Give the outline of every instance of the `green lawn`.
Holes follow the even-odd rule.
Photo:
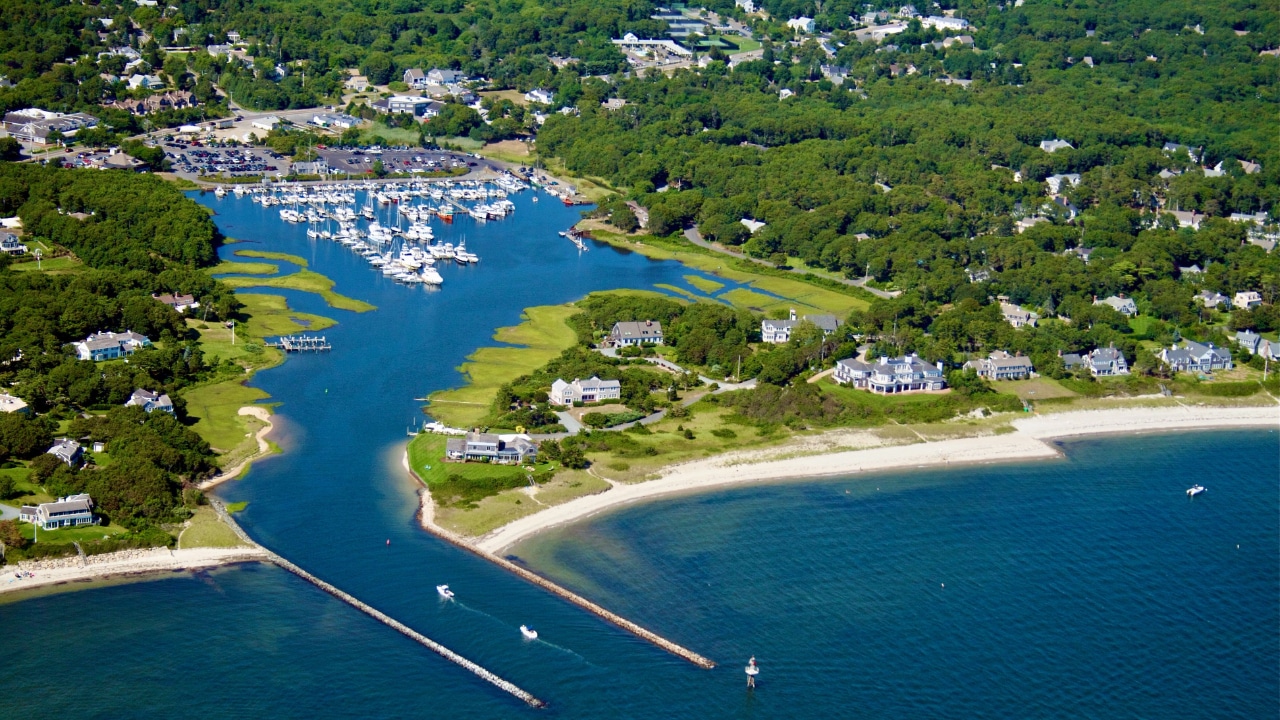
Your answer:
[[[247,336],[261,338],[292,334],[304,331],[315,331],[322,330],[337,324],[335,320],[324,316],[296,311],[289,308],[285,297],[277,295],[250,293],[237,293],[237,297],[244,305],[244,312],[250,316],[247,326]],[[229,342],[230,334],[228,330],[224,338],[220,333],[217,337]],[[244,330],[238,329],[238,334]]]
[[[183,393],[189,414],[197,420],[193,429],[216,450],[221,453],[218,461],[223,467],[231,465],[256,450],[256,441],[252,436],[263,426],[257,418],[237,414],[240,408],[268,398],[268,394],[262,390],[244,385],[242,380],[231,380],[225,382],[196,387]]]
[[[56,530],[40,530],[37,539],[37,543],[64,544],[101,539],[105,536],[109,536],[123,534],[129,532],[124,528],[114,524],[106,526],[94,525],[64,528]],[[30,539],[34,537],[36,532],[36,527],[28,523],[20,523],[20,530],[24,537]]]
[[[525,310],[523,322],[516,326],[499,328],[494,335],[494,340],[521,347],[488,347],[477,349],[459,369],[467,379],[467,384],[459,388],[438,392],[431,396],[429,413],[437,420],[456,427],[472,427],[487,415],[497,390],[501,385],[542,366],[576,342],[576,334],[564,322],[579,311],[570,305],[532,307]]]
[[[204,505],[197,508],[188,526],[179,535],[177,547],[182,548],[207,547],[235,547],[245,545],[228,525],[221,521],[213,509]]]
[[[1013,393],[1022,399],[1031,401],[1055,398],[1061,398],[1078,397],[1078,393],[1071,391],[1054,380],[1044,377],[1034,379],[998,382],[993,385],[1000,391]]]
[[[78,271],[84,268],[82,264],[76,257],[60,257],[44,259],[38,262],[34,260],[23,262],[15,263],[10,266],[12,270],[20,272],[40,271],[54,273]]]
[[[418,146],[419,136],[416,129],[400,128],[391,128],[381,125],[361,129],[362,130],[359,142],[363,144],[375,144],[375,138],[381,138],[381,142],[386,146],[401,145]]]
[[[307,268],[309,265],[306,259],[296,255],[281,252],[254,250],[249,249],[235,250],[234,255],[241,257],[247,257],[283,261],[293,263],[302,268]]]
[[[231,274],[260,275],[271,275],[279,272],[279,266],[271,263],[225,261],[207,271],[212,275]]]
[[[333,291],[334,282],[326,276],[306,269],[294,273],[270,278],[240,277],[223,278],[224,283],[233,288],[265,287],[287,289],[315,293],[321,296],[330,307],[357,312],[364,312],[376,309],[372,304],[342,295]]]

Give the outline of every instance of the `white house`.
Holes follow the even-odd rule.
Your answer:
[[[44,503],[34,506],[22,506],[18,519],[37,525],[42,529],[47,530],[91,524],[97,524],[92,512],[93,502],[89,494],[80,494],[57,498],[56,502]]]
[[[740,223],[747,228],[750,233],[754,234],[761,229],[766,226],[766,223],[749,218],[741,218]]]
[[[942,16],[929,16],[921,19],[922,26],[936,29],[940,31],[950,30],[961,31],[966,29],[969,25],[967,21],[961,18],[948,17]]]
[[[1081,181],[1081,175],[1074,173],[1069,174],[1057,174],[1047,177],[1045,181],[1048,186],[1051,193],[1058,194],[1063,190],[1064,184],[1071,187],[1078,186]]]
[[[1065,149],[1074,149],[1072,145],[1068,142],[1060,139],[1054,139],[1052,140],[1044,140],[1040,142],[1039,146],[1041,150],[1050,153]]]
[[[14,256],[25,255],[28,251],[28,247],[20,242],[17,236],[13,234],[0,232],[0,253],[7,255]]]
[[[146,337],[132,331],[127,331],[122,333],[106,332],[101,332],[90,335],[83,341],[74,344],[79,360],[101,361],[115,359],[132,354],[139,348],[151,345],[151,341]]]
[[[808,321],[821,329],[825,338],[838,328],[839,322],[835,316],[830,314],[805,315],[798,319],[796,311],[793,307],[789,313],[789,319],[764,319],[761,324],[761,333],[763,342],[775,344],[783,344],[789,341],[791,333],[801,322]]]
[[[24,401],[7,393],[0,393],[0,412],[9,413],[17,412],[22,413],[29,413],[28,404]]]
[[[616,322],[608,337],[608,343],[614,347],[647,344],[662,345],[664,337],[661,322],[648,320],[650,321],[626,321]]]
[[[501,435],[490,433],[469,432],[465,437],[449,438],[446,442],[445,459],[459,462],[476,461],[504,464],[518,464],[536,462],[537,447],[527,435],[521,434]]]
[[[130,76],[127,80],[127,84],[130,90],[143,89],[158,89],[164,87],[164,83],[159,76],[152,74],[137,74]]]
[[[1132,299],[1121,296],[1111,296],[1102,300],[1095,299],[1093,305],[1107,305],[1112,307],[1123,315],[1130,316],[1138,315],[1136,305]]]
[[[815,27],[815,21],[811,18],[801,16],[800,17],[787,20],[787,26],[791,29],[797,32],[807,34],[813,34]]]
[[[438,68],[432,68],[426,75],[426,80],[428,84],[439,85],[449,85],[465,81],[467,77],[464,73],[455,70]]]
[[[897,358],[880,357],[874,364],[851,358],[837,361],[833,375],[835,382],[882,394],[893,394],[928,391],[940,391],[947,387],[940,362],[933,366],[913,354]]]
[[[174,414],[174,408],[171,398],[166,394],[161,394],[143,389],[136,389],[125,403],[125,407],[139,406],[148,414],[158,410],[167,413]]]
[[[755,12],[757,8],[753,0],[735,0],[735,6],[742,9],[746,13],[750,14]]]
[[[80,444],[76,441],[65,438],[58,438],[50,449],[45,453],[53,455],[61,461],[69,466],[74,467],[80,464],[83,458],[83,450]]]
[[[576,379],[569,384],[558,378],[552,385],[549,397],[551,403],[555,405],[568,406],[578,402],[589,403],[620,399],[620,380],[603,380],[594,376],[586,380]]]
[[[1235,293],[1232,302],[1232,306],[1236,308],[1247,309],[1251,309],[1262,304],[1262,299],[1259,293],[1255,291],[1243,291]]]
[[[1038,314],[1024,309],[1017,305],[1001,301],[1000,306],[1004,319],[1008,322],[1015,328],[1020,328],[1026,326],[1035,326],[1039,318]]]
[[[524,94],[525,100],[532,103],[544,104],[548,105],[552,103],[554,99],[554,92],[543,88],[535,88]]]

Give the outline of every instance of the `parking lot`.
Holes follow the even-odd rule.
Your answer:
[[[281,156],[268,149],[257,148],[223,147],[192,141],[171,139],[164,142],[163,148],[175,172],[195,176],[228,173],[232,176],[250,176],[283,174],[288,172],[289,162]]]
[[[325,160],[332,173],[368,173],[376,161],[381,161],[387,173],[402,173],[447,171],[456,168],[478,166],[477,160],[463,154],[437,150],[431,151],[420,148],[401,147],[396,148],[354,149],[334,148],[318,149],[319,156]]]

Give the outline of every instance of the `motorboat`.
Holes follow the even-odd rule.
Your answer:
[[[521,625],[520,630],[522,634],[525,638],[530,640],[534,640],[538,638],[538,633],[534,630],[525,625]]]
[[[1206,491],[1206,488],[1200,485],[1194,485],[1193,487],[1189,488],[1186,492],[1189,497],[1194,497]]]
[[[447,584],[437,585],[436,588],[438,593],[443,599],[450,600],[454,598],[454,592],[450,590]]]

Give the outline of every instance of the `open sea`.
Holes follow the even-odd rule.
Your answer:
[[[551,703],[536,711],[299,579],[271,566],[247,565],[0,603],[0,716],[198,717],[725,718],[1274,718],[1280,715],[1280,435],[1270,429],[1075,440],[1061,444],[1066,458],[1048,462],[923,470],[756,486],[649,502],[536,536],[513,550],[530,567],[721,664],[702,671],[416,528],[416,487],[400,467],[406,427],[421,415],[419,397],[460,382],[456,367],[499,326],[516,324],[523,307],[564,302],[598,289],[686,284],[690,268],[600,246],[582,254],[557,234],[579,215],[545,197],[535,206],[524,192],[513,217],[480,227],[463,218],[437,236],[459,238],[484,259],[478,266],[444,268],[445,285],[438,291],[396,285],[340,244],[305,238],[305,226],[284,226],[274,209],[204,194],[225,234],[247,241],[222,250],[262,249],[296,253],[337,282],[335,290],[379,306],[363,315],[328,308],[314,295],[284,291],[294,308],[336,318],[330,354],[295,357],[253,379],[278,404],[274,440],[285,450],[218,491],[225,500],[249,502],[239,521],[262,544]],[[758,689],[747,691],[741,666],[754,654],[762,666]],[[441,603],[433,586],[450,583],[458,601]],[[528,643],[517,630],[522,623],[536,627],[542,639]],[[1183,492],[1197,482],[1210,490],[1192,501]]]

